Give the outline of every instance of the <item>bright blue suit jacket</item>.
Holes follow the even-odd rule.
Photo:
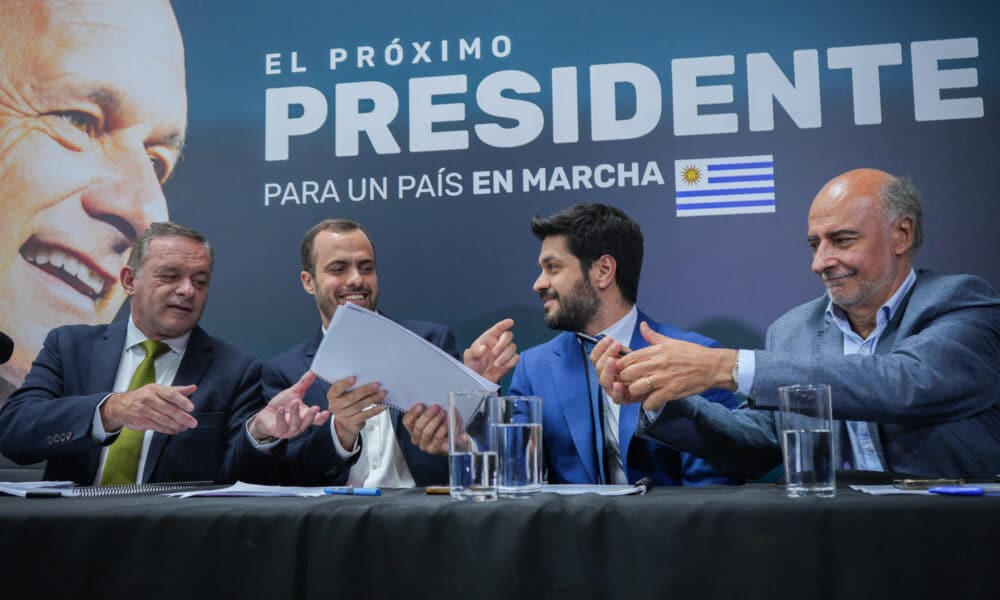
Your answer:
[[[353,462],[342,460],[336,452],[329,421],[321,426],[313,426],[289,442],[282,470],[282,481],[292,485],[339,485],[346,481],[349,469]],[[295,383],[310,367],[323,336],[320,330],[314,336],[266,362],[263,369],[264,394],[268,398]],[[431,455],[423,452],[411,442],[410,436],[401,422],[402,413],[390,408],[396,437],[410,472],[417,486],[444,485],[448,483],[447,457]],[[457,359],[458,355],[455,338],[450,328],[434,323],[399,319],[398,323],[439,347]],[[305,403],[325,409],[329,406],[326,397],[330,384],[320,378],[306,392]],[[363,431],[360,442],[364,443]]]
[[[1000,472],[1000,298],[984,280],[968,275],[937,275],[920,269],[912,289],[881,336],[873,355],[843,355],[843,332],[825,316],[827,296],[796,307],[777,320],[768,330],[765,351],[755,351],[756,372],[751,393],[753,406],[770,410],[724,410],[689,397],[667,403],[653,424],[644,418],[640,433],[711,460],[716,467],[735,476],[756,478],[781,463],[780,436],[774,410],[778,404],[778,386],[799,383],[830,383],[834,419],[868,422],[884,466],[892,472],[939,477],[992,477]],[[838,421],[835,434],[844,428]],[[846,447],[842,438],[836,447]]]
[[[45,478],[49,480],[71,480],[84,485],[94,483],[102,447],[92,440],[92,421],[99,402],[112,391],[125,341],[127,320],[108,325],[96,326],[71,325],[51,330],[22,387],[11,396],[0,413],[0,451],[14,461],[24,464],[47,460]],[[263,407],[260,383],[260,363],[252,354],[213,337],[197,326],[192,333],[172,385],[199,385],[192,397],[197,428],[175,435],[154,433],[142,477],[143,482],[208,480],[223,483],[237,480],[267,482],[275,480],[280,462],[281,448],[265,451],[254,449],[245,431],[245,421]]]
[[[510,391],[511,395],[531,395],[543,397],[543,443],[549,483],[596,483],[599,477],[595,458],[594,435],[584,359],[575,335],[565,331],[548,342],[524,351],[514,373]],[[652,477],[656,485],[690,485],[733,482],[716,472],[705,462],[691,455],[677,451],[661,443],[635,437],[640,409],[639,403],[620,406],[619,431],[620,450],[629,482],[633,483],[646,476]],[[656,331],[669,337],[709,346],[718,346],[717,342],[696,333],[688,332],[655,322],[639,310],[636,326],[628,346],[635,350],[648,346],[639,329],[639,324],[645,321]],[[736,397],[725,390],[709,390],[703,395],[710,401],[733,407],[737,404]]]

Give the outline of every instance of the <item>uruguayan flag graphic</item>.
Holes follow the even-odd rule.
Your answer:
[[[731,157],[675,160],[676,213],[678,217],[775,212],[775,188],[773,155]]]

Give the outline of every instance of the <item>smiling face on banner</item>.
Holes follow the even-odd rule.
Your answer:
[[[72,323],[104,323],[112,320],[126,297],[118,279],[132,242],[151,222],[167,220],[167,208],[162,186],[179,160],[185,132],[187,107],[182,39],[169,3],[96,1],[60,4],[57,8],[46,2],[3,3],[0,18],[4,30],[16,33],[6,37],[0,53],[0,214],[4,232],[0,246],[0,329],[12,337],[16,347],[11,361],[0,368],[0,376],[10,385],[19,385],[50,328]]]

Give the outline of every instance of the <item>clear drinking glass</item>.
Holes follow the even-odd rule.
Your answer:
[[[526,497],[537,493],[541,490],[543,450],[542,441],[542,398],[534,396],[507,396],[497,398],[493,421],[494,441],[499,460],[498,471],[498,490],[500,495],[506,497]]]
[[[474,392],[453,392],[449,394],[448,419],[449,455],[449,482],[451,498],[458,500],[481,501],[497,500],[497,452],[492,439],[491,417],[495,411],[496,395],[475,390]]]
[[[835,475],[833,425],[830,386],[825,384],[807,384],[779,387],[780,405],[779,420],[786,477],[787,494],[792,497],[811,496],[832,497],[835,493]]]

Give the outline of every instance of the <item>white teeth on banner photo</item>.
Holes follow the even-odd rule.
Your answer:
[[[675,183],[676,213],[677,217],[706,216],[758,213],[774,213],[776,209],[775,198],[774,164],[773,155],[747,156],[687,159],[675,160]]]

